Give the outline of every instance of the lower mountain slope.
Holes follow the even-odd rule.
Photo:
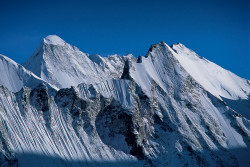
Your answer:
[[[123,75],[123,79],[114,80],[114,79],[94,84],[81,84],[77,87],[62,89],[52,95],[46,85],[42,84],[32,89],[26,87],[14,94],[2,86],[0,90],[0,104],[1,164],[24,166],[73,166],[118,166],[228,166],[246,166],[248,162],[249,141],[250,135],[249,130],[250,122],[229,107],[222,101],[207,91],[188,75],[183,68],[169,55],[169,61],[165,73],[169,77],[174,75],[168,88],[161,84],[167,81],[157,80],[157,76],[150,74],[142,74],[148,72],[141,69],[141,75],[148,76],[148,81],[152,84],[146,89],[147,83],[140,83],[136,77],[134,71],[141,63],[131,64],[127,63]],[[148,58],[142,58],[142,63]]]

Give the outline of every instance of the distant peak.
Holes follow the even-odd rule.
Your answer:
[[[66,44],[66,42],[58,36],[56,35],[48,35],[47,37],[43,39],[44,43],[50,44],[53,45],[61,45],[61,46]]]

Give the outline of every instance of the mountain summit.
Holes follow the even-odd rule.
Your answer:
[[[59,88],[68,88],[72,86],[76,86],[81,83],[96,83],[101,82],[107,79],[116,78],[120,77],[123,68],[117,67],[117,63],[121,67],[126,58],[118,55],[111,57],[106,58],[102,58],[97,55],[96,57],[100,57],[103,63],[94,61],[97,60],[94,56],[81,52],[78,48],[67,43],[59,37],[54,35],[50,35],[43,39],[43,41],[36,51],[23,65],[27,69],[31,71],[44,80],[49,83]],[[112,58],[116,59],[114,64]]]
[[[180,43],[169,46],[164,41],[151,46],[146,56],[141,56],[137,59],[131,54],[123,56],[113,55],[102,57],[81,52],[78,48],[67,43],[58,36],[53,35],[45,38],[32,56],[22,65],[16,63],[7,57],[0,55],[0,166],[125,166],[168,166],[172,167],[179,166],[205,167],[210,166],[245,166],[249,165],[250,137],[250,109],[250,81],[239,77],[204,58],[200,56]]]
[[[62,39],[56,35],[51,35],[47,36],[47,37],[43,39],[44,43],[52,45],[61,45],[62,46],[66,44],[66,42]]]

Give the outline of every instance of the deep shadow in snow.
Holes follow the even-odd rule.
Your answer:
[[[225,101],[228,106],[236,111],[242,115],[249,120],[250,120],[250,93],[248,96],[248,99],[243,99],[233,100],[225,98],[222,97],[223,101]]]

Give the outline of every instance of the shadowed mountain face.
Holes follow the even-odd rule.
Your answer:
[[[241,99],[235,100],[224,98],[223,99],[224,103],[225,101],[228,106],[241,114],[249,120],[250,118],[250,96],[249,94],[247,99]]]
[[[146,57],[139,57],[137,61],[132,55],[122,56],[115,55],[103,58],[97,55],[91,56],[80,51],[75,47],[68,44],[57,36],[48,36],[43,42],[34,55],[22,66],[5,57],[4,70],[9,66],[13,69],[8,75],[18,75],[21,82],[16,86],[0,78],[1,83],[0,92],[0,164],[12,166],[244,166],[248,164],[250,129],[250,122],[248,116],[248,103],[250,88],[248,80],[243,79],[197,55],[180,43],[170,47],[163,42],[152,45]],[[26,78],[33,77],[36,82],[28,83],[22,77]],[[26,73],[20,76],[19,68]]]
[[[123,167],[131,166],[133,167],[146,165],[144,164],[148,163],[148,167],[149,166],[153,166],[152,163],[149,163],[146,161],[133,161],[129,160],[125,161],[94,161],[74,160],[67,160],[60,157],[55,157],[49,156],[33,153],[22,153],[20,154],[16,154],[16,157],[18,157],[18,161],[13,161],[14,163],[10,165],[13,166],[40,166],[37,164],[43,164],[44,167],[46,166],[50,167],[51,166],[67,166],[80,167],[84,166],[95,167],[101,166],[114,167],[118,167],[116,166]],[[242,152],[242,150],[240,149],[234,149],[229,151],[233,152]],[[218,150],[213,152],[216,155],[224,154],[222,153]],[[247,159],[242,159],[244,160],[243,164],[249,164],[249,160],[246,158]],[[154,161],[162,161],[159,159],[154,159]],[[232,166],[230,163],[228,166]]]

